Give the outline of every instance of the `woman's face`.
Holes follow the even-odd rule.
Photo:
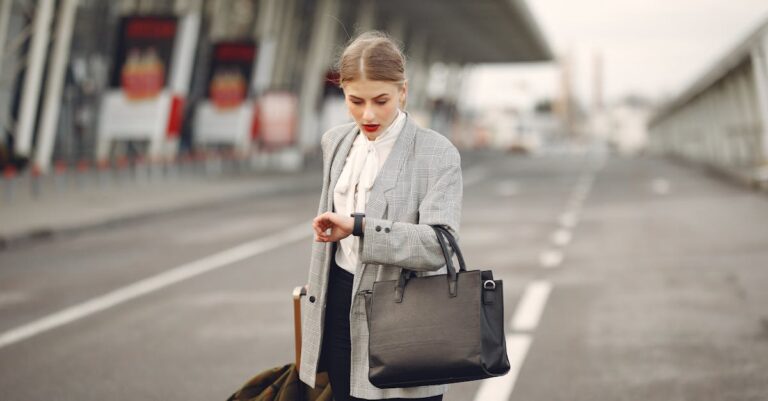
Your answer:
[[[369,139],[373,140],[390,126],[397,115],[397,110],[407,94],[407,86],[385,81],[375,81],[363,79],[345,83],[343,87],[347,107],[354,120]]]

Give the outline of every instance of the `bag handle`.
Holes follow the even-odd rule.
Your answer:
[[[448,272],[447,277],[450,297],[456,297],[457,293],[457,287],[458,275],[453,263],[449,248],[446,242],[446,238],[456,253],[459,263],[459,271],[467,271],[463,256],[454,237],[445,227],[434,225],[432,227],[435,233],[446,263],[446,267]],[[405,287],[409,279],[413,276],[413,272],[407,269],[402,269],[395,288],[395,303],[401,303],[404,293]]]
[[[463,255],[459,247],[457,242],[454,237],[447,228],[443,226],[432,226],[435,231],[441,233],[448,241],[451,247],[454,251],[456,255],[459,262],[459,271],[467,271],[466,265],[464,260]],[[444,254],[445,256],[447,253],[446,260],[451,259],[450,255],[447,250],[444,249]],[[439,239],[439,233],[437,238]]]

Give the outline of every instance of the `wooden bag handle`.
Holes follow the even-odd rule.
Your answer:
[[[302,338],[301,315],[301,297],[306,295],[308,286],[306,284],[305,286],[294,287],[293,294],[294,318],[295,353],[295,358],[296,368],[300,369],[301,354]]]

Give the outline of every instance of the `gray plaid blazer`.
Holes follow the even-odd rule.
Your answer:
[[[403,267],[412,270],[418,275],[445,274],[444,258],[431,225],[445,225],[458,238],[463,189],[459,153],[450,141],[441,134],[417,126],[409,114],[391,152],[380,171],[371,190],[366,208],[365,228],[359,255],[360,263],[354,277],[350,314],[351,360],[350,392],[352,396],[365,399],[410,398],[428,397],[444,393],[447,387],[442,385],[405,388],[379,389],[368,381],[368,331],[364,298],[359,292],[372,288],[374,281],[397,279]],[[321,347],[332,244],[313,242],[308,283],[308,295],[302,298],[303,327],[300,379],[314,388]],[[359,131],[354,122],[333,128],[324,134],[321,141],[323,156],[323,183],[318,214],[333,210],[333,190],[340,175],[354,139]]]

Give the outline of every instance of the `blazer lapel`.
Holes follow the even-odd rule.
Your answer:
[[[353,143],[359,130],[356,125],[349,131],[340,137],[340,140],[331,147],[332,161],[330,172],[330,184],[328,188],[327,210],[329,211],[333,210],[333,192],[336,184],[340,176]]]
[[[383,218],[387,208],[387,204],[384,194],[395,186],[397,179],[406,159],[410,156],[418,126],[415,123],[410,115],[406,113],[406,118],[404,126],[395,143],[387,159],[379,172],[369,195],[368,201],[366,205],[366,216],[379,219]]]

